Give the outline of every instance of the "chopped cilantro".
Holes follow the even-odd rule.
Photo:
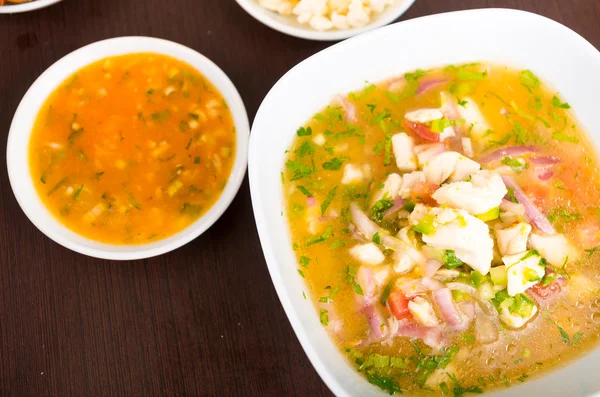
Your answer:
[[[161,112],[155,112],[151,114],[152,119],[159,122],[163,122],[167,120],[170,116],[171,114],[169,110],[167,109]]]
[[[446,383],[444,382],[443,382],[439,384],[440,389],[444,395],[448,395],[449,393],[449,389]]]
[[[299,264],[304,267],[308,267],[308,266],[310,262],[310,258],[309,258],[305,256],[301,256],[299,259]]]
[[[461,98],[457,98],[457,102],[459,106],[465,107],[467,105],[468,101],[464,100],[459,99]]]
[[[508,200],[514,203],[519,203],[519,201],[516,197],[514,191],[514,189],[510,187],[507,187],[507,193],[506,198],[507,196]]]
[[[567,221],[575,221],[580,220],[584,217],[577,213],[573,213],[569,212],[566,208],[562,207],[558,207],[550,211],[548,215],[548,220],[553,223],[560,219],[563,219]]]
[[[402,391],[400,387],[394,380],[386,378],[373,374],[367,372],[367,380],[372,384],[377,386],[391,395],[395,394],[397,392],[401,393]]]
[[[386,96],[395,103],[399,103],[400,99],[400,97],[392,92],[386,91]]]
[[[385,146],[385,142],[381,141],[375,145],[375,146],[373,150],[375,155],[379,155],[384,148]]]
[[[293,174],[291,181],[302,179],[311,175],[313,171],[310,167],[297,160],[287,160],[286,166]]]
[[[359,295],[364,295],[363,291],[361,287],[358,283],[355,278],[357,269],[353,266],[349,265],[347,269],[347,283],[351,285],[352,285],[353,289],[354,292]]]
[[[404,77],[407,81],[411,82],[412,81],[416,81],[422,77],[428,72],[422,69],[418,69],[414,72],[410,73],[405,73]]]
[[[341,239],[337,239],[337,240],[330,244],[329,247],[330,249],[334,249],[344,247],[345,245],[345,244]]]
[[[295,150],[295,154],[299,157],[303,157],[306,155],[313,155],[315,150],[312,144],[308,141],[304,141],[301,146],[297,149]]]
[[[306,127],[308,128],[302,127],[298,129],[296,133],[298,137],[304,136],[308,136],[312,135],[312,131],[311,127]]]
[[[328,311],[325,309],[320,309],[320,321],[323,326],[328,326],[329,322],[329,320]]]
[[[600,250],[600,245],[595,247],[588,249],[583,250],[587,253],[588,253],[588,256],[592,256],[594,253]]]
[[[559,141],[575,143],[576,143],[580,142],[578,138],[574,136],[570,136],[561,131],[557,131],[552,134],[552,139]]]
[[[556,107],[564,109],[570,109],[570,105],[566,102],[562,102],[560,98],[556,95],[555,94],[552,100],[552,104],[555,108]]]
[[[522,159],[518,158],[518,159],[511,156],[506,156],[508,157],[504,157],[501,161],[503,165],[504,164],[510,167],[513,171],[517,172],[521,172],[523,170],[528,168],[529,164]]]
[[[331,203],[335,195],[337,190],[337,186],[336,186],[330,190],[326,198],[321,205],[321,215],[324,215],[328,207]]]
[[[376,202],[371,209],[371,219],[377,222],[382,222],[385,214],[387,210],[388,210],[394,206],[394,201],[389,199],[385,197]]]
[[[381,244],[381,238],[379,234],[379,232],[377,232],[373,235],[372,240],[373,242],[377,244]]]
[[[328,226],[328,227],[322,235],[318,236],[313,236],[309,237],[306,241],[306,246],[308,246],[327,241],[331,236],[333,233],[333,228],[332,226]]]
[[[454,269],[463,265],[465,263],[464,262],[457,258],[455,254],[455,251],[451,250],[446,250],[444,253],[442,261],[448,269]]]
[[[540,86],[540,80],[529,70],[525,70],[521,72],[520,76],[520,80],[521,84],[531,92],[531,91],[539,88]]]
[[[305,275],[303,271],[299,269],[297,269],[298,273],[301,277],[305,278]]]
[[[380,299],[380,302],[384,307],[386,304],[392,289],[395,284],[395,280],[393,280],[389,282],[383,292]]]
[[[302,186],[297,186],[297,189],[306,196],[309,197],[313,197],[313,195],[306,187]]]
[[[342,157],[336,157],[322,164],[323,168],[327,170],[340,170],[342,165],[346,158]]]
[[[481,72],[477,72],[466,70],[459,70],[456,75],[456,77],[460,80],[464,81],[483,80],[487,75],[487,71]]]
[[[72,196],[73,200],[77,200],[77,199],[81,193],[84,186],[85,185],[81,185],[73,194]]]

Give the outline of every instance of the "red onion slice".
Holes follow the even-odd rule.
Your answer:
[[[426,262],[422,267],[424,273],[427,278],[432,277],[435,275],[438,270],[442,267],[442,263],[436,260],[431,259]]]
[[[471,139],[466,137],[462,137],[464,138],[461,138],[461,142],[463,150],[463,152],[467,157],[471,157],[471,159],[474,155],[474,153]]]
[[[560,157],[554,156],[543,156],[539,157],[534,157],[529,159],[530,162],[537,165],[552,165],[560,163],[561,161]]]
[[[434,79],[424,82],[420,85],[418,90],[416,94],[418,96],[426,92],[432,88],[438,85],[448,82],[448,79],[444,78],[440,78],[438,79]]]
[[[462,317],[457,308],[453,298],[452,293],[449,288],[443,288],[433,292],[433,297],[435,302],[439,309],[440,313],[446,322],[451,326],[459,326],[462,322]]]
[[[364,305],[367,306],[372,304],[377,300],[376,291],[376,284],[374,275],[372,269],[367,266],[361,266],[358,270],[356,274],[356,282],[360,285],[363,292],[363,296],[357,295],[357,299],[364,301]]]
[[[549,180],[554,176],[554,172],[552,169],[545,166],[540,166],[542,167],[536,167],[534,171],[536,178],[543,182],[547,182]]]
[[[367,318],[371,329],[372,334],[374,338],[379,339],[383,338],[385,335],[383,331],[386,327],[386,321],[374,305],[369,305],[364,307],[363,312]]]
[[[357,203],[354,202],[350,204],[350,209],[353,221],[355,225],[364,236],[369,240],[371,240],[374,234],[383,231],[377,224],[370,220],[366,214],[362,211]]]
[[[546,217],[533,203],[515,181],[510,176],[501,176],[506,186],[513,189],[515,198],[525,207],[525,212],[530,219],[532,224],[536,226],[541,232],[547,235],[557,234],[555,230]]]
[[[427,289],[432,291],[436,291],[445,288],[444,284],[443,284],[436,280],[428,277],[423,277],[421,280],[421,285]]]
[[[384,218],[386,218],[392,215],[397,212],[404,207],[404,199],[398,197],[394,199],[394,205],[384,214]]]
[[[316,201],[316,197],[312,196],[308,197],[307,198],[307,206],[310,207],[315,206],[317,202]]]
[[[508,147],[497,150],[479,159],[479,163],[488,163],[499,160],[507,156],[520,156],[525,154],[534,153],[538,150],[532,146],[511,146],[513,147]]]
[[[422,340],[425,344],[433,348],[441,346],[442,337],[442,333],[440,329],[436,328],[429,328],[416,325],[412,323],[406,323],[406,322],[399,325],[397,335],[401,337],[414,338],[418,338]]]

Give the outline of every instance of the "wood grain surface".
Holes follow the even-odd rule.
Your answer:
[[[152,259],[125,263],[92,259],[66,250],[48,239],[31,224],[19,208],[9,186],[6,167],[0,167],[0,327],[0,396],[141,396],[326,396],[331,394],[312,367],[297,340],[277,298],[265,264],[254,224],[247,179],[228,211],[207,233],[177,251]],[[243,97],[251,120],[268,90],[289,68],[332,43],[312,42],[285,36],[264,26],[245,13],[233,0],[68,0],[46,9],[19,15],[0,15],[0,133],[5,141],[13,114],[25,91],[46,68],[71,51],[100,39],[128,35],[146,35],[170,39],[195,49],[212,59],[229,75]],[[600,0],[419,0],[401,19],[454,10],[487,7],[507,7],[533,11],[565,24],[600,48]],[[5,150],[1,150],[0,163],[5,164]]]

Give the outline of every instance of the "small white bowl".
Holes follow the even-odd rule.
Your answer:
[[[206,57],[191,49],[176,43],[160,39],[144,37],[122,37],[97,42],[79,49],[64,57],[49,68],[37,79],[24,96],[13,118],[7,144],[7,167],[11,186],[19,204],[27,216],[36,227],[54,241],[74,251],[94,257],[117,260],[127,260],[140,259],[159,255],[176,249],[197,237],[209,228],[225,211],[237,193],[246,172],[249,126],[246,110],[238,91],[222,70]],[[236,156],[229,180],[219,199],[208,212],[184,230],[172,236],[152,243],[141,245],[116,245],[99,243],[81,236],[68,229],[52,215],[41,200],[33,183],[29,165],[29,144],[31,132],[39,110],[48,97],[65,79],[78,70],[94,62],[108,57],[141,52],[164,54],[188,63],[199,71],[216,87],[226,100],[233,117],[236,130]]]
[[[4,6],[0,6],[0,14],[11,14],[32,11],[44,8],[62,1],[63,0],[36,0],[31,2],[19,4],[5,4]]]
[[[600,90],[600,53],[588,42],[576,33],[555,21],[533,14],[514,10],[488,9],[441,14],[406,21],[365,34],[332,46],[300,63],[280,79],[261,104],[253,124],[249,152],[249,176],[253,207],[260,239],[271,277],[281,302],[300,342],[315,368],[332,392],[338,396],[382,396],[386,394],[366,381],[345,358],[331,340],[320,323],[318,313],[311,301],[302,297],[307,283],[299,276],[285,212],[280,174],[284,166],[285,152],[294,139],[296,130],[331,101],[335,95],[364,87],[364,81],[377,82],[417,69],[478,61],[488,61],[531,70],[558,92],[572,107],[582,125],[596,144],[600,143],[600,130],[598,126],[598,94]],[[596,373],[600,363],[600,350],[596,349],[587,356],[542,378],[534,379],[519,386],[497,390],[496,397],[538,396],[551,397],[583,397],[600,396],[600,376]]]
[[[396,0],[396,3],[387,7],[383,12],[374,16],[372,21],[364,27],[341,30],[318,31],[309,26],[298,23],[295,16],[284,16],[268,10],[261,6],[257,0],[236,0],[239,5],[248,13],[257,20],[273,29],[288,35],[310,40],[323,41],[335,41],[345,39],[365,32],[388,24],[392,22],[406,12],[416,0]]]

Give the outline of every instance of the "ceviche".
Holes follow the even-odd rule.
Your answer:
[[[300,276],[304,278],[323,325],[351,362],[372,383],[391,394],[407,391],[414,395],[463,395],[524,382],[534,375],[587,350],[597,339],[600,328],[599,268],[600,232],[600,184],[596,152],[570,112],[570,105],[529,70],[518,70],[494,64],[473,63],[428,70],[417,70],[339,97],[300,128],[288,153],[282,176],[287,216]]]

